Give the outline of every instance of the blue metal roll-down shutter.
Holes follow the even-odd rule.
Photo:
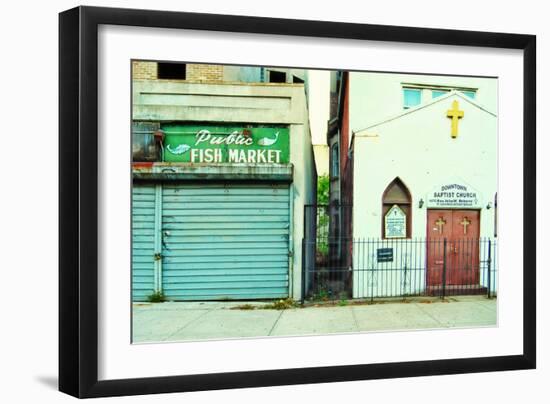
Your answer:
[[[289,246],[290,217],[288,184],[202,184],[192,185],[171,182],[163,184],[162,197],[162,288],[167,300],[206,300],[283,298],[288,296]]]
[[[132,191],[132,301],[145,301],[154,291],[154,239],[155,217],[155,185],[146,185],[134,184]]]

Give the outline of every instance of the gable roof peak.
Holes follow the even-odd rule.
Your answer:
[[[446,94],[430,100],[405,110],[394,116],[384,119],[377,123],[368,126],[359,130],[354,130],[353,133],[355,135],[361,135],[361,133],[373,128],[416,112],[424,109],[433,105],[444,101],[454,97],[457,97],[496,118],[496,114],[490,111],[471,98],[465,95],[461,92],[457,90],[451,90]]]

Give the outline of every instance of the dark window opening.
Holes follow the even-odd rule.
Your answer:
[[[296,76],[293,76],[293,83],[304,83],[304,80]]]
[[[271,71],[269,73],[269,82],[272,83],[286,83],[286,74],[285,72]]]
[[[186,64],[178,63],[158,63],[157,78],[160,79],[171,79],[186,80]]]

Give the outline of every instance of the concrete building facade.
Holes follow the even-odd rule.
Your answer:
[[[274,83],[303,84],[305,88],[309,122],[317,172],[321,175],[328,175],[329,165],[329,150],[326,139],[327,125],[330,118],[330,102],[331,86],[334,87],[333,72],[322,70],[310,70],[276,67],[198,64],[176,63],[159,63],[155,61],[134,60],[132,64],[133,78],[137,80],[162,80],[181,81],[199,83]],[[173,67],[163,72],[162,65]]]
[[[232,299],[301,298],[301,243],[304,231],[303,206],[315,202],[316,175],[304,85],[289,83],[252,83],[224,82],[225,71],[202,67],[194,70],[202,72],[198,80],[155,79],[151,61],[144,65],[134,62],[134,71],[139,72],[133,80],[133,134],[134,138],[133,189],[133,301],[141,301],[160,291],[166,300],[209,300]],[[148,158],[151,153],[157,157]]]
[[[487,260],[485,243],[492,243],[497,235],[497,79],[483,78],[351,72],[344,74],[344,83],[340,96],[338,127],[328,134],[331,147],[340,149],[338,153],[331,153],[331,166],[340,166],[332,182],[331,199],[336,205],[345,201],[353,206],[350,226],[334,226],[332,234],[342,234],[354,242],[342,241],[341,258],[353,271],[353,297],[389,296],[402,294],[405,287],[410,294],[424,293],[429,288],[440,288],[442,282],[449,287],[458,287],[477,292],[487,287],[496,290],[496,279],[488,286]],[[466,273],[441,281],[442,265],[458,273],[458,267]],[[415,268],[415,284],[407,283],[404,268]],[[391,254],[391,259],[384,261],[384,253]],[[443,257],[459,261],[444,262]],[[495,256],[491,262],[495,270]],[[448,258],[448,250],[454,254]]]

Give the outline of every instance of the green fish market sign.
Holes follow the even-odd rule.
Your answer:
[[[164,161],[171,162],[214,164],[283,164],[289,163],[289,129],[284,127],[278,128],[254,127],[250,128],[229,126],[200,126],[178,125],[166,125],[162,128],[165,134],[164,147]]]

